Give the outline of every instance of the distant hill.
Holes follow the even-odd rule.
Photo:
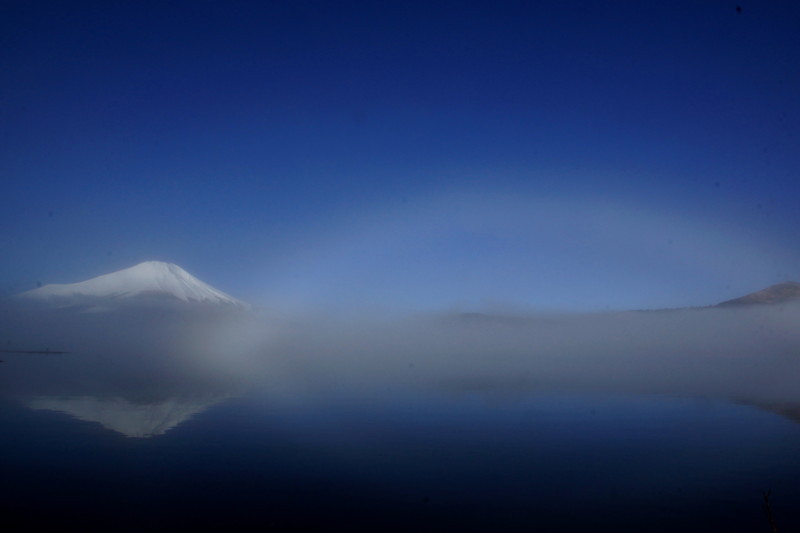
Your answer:
[[[716,307],[723,307],[752,305],[775,304],[785,303],[793,301],[800,301],[800,283],[791,281],[773,285],[762,290],[737,298],[719,303]]]

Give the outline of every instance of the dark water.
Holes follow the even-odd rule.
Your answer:
[[[330,531],[771,531],[763,507],[763,492],[772,489],[772,512],[781,531],[800,531],[800,425],[770,412],[722,401],[649,395],[528,393],[500,394],[402,390],[370,395],[344,391],[287,400],[263,388],[207,406],[163,433],[149,438],[131,438],[94,422],[46,409],[29,409],[24,402],[5,400],[0,407],[0,462],[3,518],[37,530],[72,527],[108,531],[197,530]]]
[[[20,530],[141,531],[351,531],[772,532],[764,510],[764,492],[770,490],[775,523],[781,532],[800,531],[800,350],[800,306],[745,309],[534,317],[516,320],[476,317],[392,322],[332,320],[280,321],[144,309],[100,313],[12,309],[0,318],[0,341],[7,347],[64,349],[68,354],[3,353],[0,375],[0,519]]]

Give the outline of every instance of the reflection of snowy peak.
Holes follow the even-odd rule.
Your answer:
[[[65,413],[82,420],[100,423],[104,427],[130,437],[145,438],[162,434],[226,398],[222,397],[213,397],[192,400],[176,398],[164,400],[158,403],[144,404],[134,403],[122,398],[97,398],[85,397],[40,397],[29,401],[29,407],[36,410],[50,410]]]
[[[149,295],[173,297],[185,302],[200,302],[241,306],[247,305],[203,282],[176,265],[157,261],[147,261],[132,267],[77,283],[67,284],[49,284],[22,294],[24,297],[44,300],[55,299],[82,298],[124,298]]]

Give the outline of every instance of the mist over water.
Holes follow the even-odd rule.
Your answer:
[[[580,314],[495,315],[471,313],[365,316],[266,316],[242,311],[233,313],[206,308],[191,311],[161,306],[132,306],[110,312],[74,312],[66,310],[5,307],[2,336],[5,348],[70,351],[63,355],[8,355],[1,378],[5,393],[36,394],[66,394],[71,389],[101,395],[107,389],[140,398],[193,388],[226,390],[265,387],[287,395],[308,398],[335,393],[383,394],[398,389],[423,389],[446,393],[510,394],[537,390],[592,391],[703,396],[768,405],[800,404],[796,379],[800,372],[799,304]]]
[[[800,441],[796,419],[800,402],[796,381],[800,371],[800,304],[581,314],[485,314],[475,313],[294,315],[139,302],[110,309],[27,306],[7,302],[0,310],[0,338],[5,350],[0,376],[0,421],[8,431],[0,461],[15,489],[0,492],[13,518],[30,512],[42,529],[61,522],[99,531],[105,524],[170,531],[189,525],[195,530],[259,525],[284,530],[323,530],[334,524],[356,531],[388,530],[485,531],[495,528],[543,527],[555,531],[582,531],[595,526],[624,531],[672,531],[691,525],[745,532],[764,525],[760,491],[773,487],[779,495],[782,524],[800,523],[792,503],[799,493],[791,443]],[[68,501],[55,497],[55,477],[82,490]],[[133,500],[142,504],[125,525],[118,522]],[[69,353],[14,353],[10,350],[49,350]],[[62,446],[76,452],[63,456]]]

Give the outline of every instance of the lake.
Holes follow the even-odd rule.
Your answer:
[[[764,493],[769,490],[772,517],[781,531],[800,530],[800,426],[797,422],[797,310],[746,315],[701,313],[536,319],[522,323],[470,318],[351,328],[342,323],[304,323],[275,328],[233,322],[152,319],[146,324],[97,315],[70,316],[61,338],[48,338],[49,346],[70,348],[69,354],[4,354],[0,372],[0,466],[3,517],[33,530],[160,531],[680,531],[769,532],[772,527],[765,512]],[[23,327],[3,332],[19,346],[24,340]],[[38,331],[59,331],[37,317]],[[124,330],[112,335],[111,324],[123,322]]]
[[[379,397],[361,397],[344,392],[330,397],[277,403],[266,389],[215,403],[162,434],[148,438],[134,438],[50,408],[33,410],[7,400],[0,411],[3,513],[35,528],[72,525],[103,530],[337,530],[458,531],[525,530],[572,531],[604,530],[625,531],[769,531],[761,494],[771,488],[773,513],[782,530],[796,530],[800,522],[800,426],[784,417],[752,407],[713,400],[615,394],[434,394],[411,391]]]

